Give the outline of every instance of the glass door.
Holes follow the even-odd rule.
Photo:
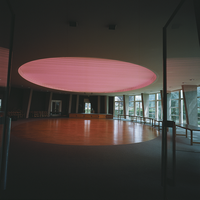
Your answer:
[[[91,103],[85,103],[85,113],[91,113]]]
[[[52,100],[51,107],[51,112],[52,116],[57,116],[61,115],[62,107],[62,101],[60,100]]]

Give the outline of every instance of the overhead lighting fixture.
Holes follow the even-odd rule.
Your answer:
[[[40,59],[28,62],[24,64],[18,69],[19,73],[22,77],[28,81],[41,86],[48,88],[65,91],[72,92],[99,93],[114,93],[121,92],[130,91],[142,88],[148,86],[156,80],[156,74],[150,70],[144,67],[135,64],[122,61],[107,59],[98,58],[80,57],[57,57],[53,58],[48,58]]]

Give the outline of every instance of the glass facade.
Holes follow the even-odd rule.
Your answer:
[[[136,111],[135,109],[135,115],[139,116],[143,116],[142,104],[142,100],[141,95],[136,95],[135,98],[135,107]]]
[[[172,121],[176,122],[174,123],[179,123],[179,91],[174,91],[176,92],[171,92],[171,117]]]
[[[170,107],[171,115],[171,120],[178,124],[181,123],[187,123],[186,120],[186,113],[183,95],[183,92],[184,91],[181,90],[177,91],[171,92],[171,109]],[[162,119],[162,106],[161,93],[156,93],[154,94],[149,94],[149,117],[154,118]],[[132,115],[143,116],[142,96],[140,95],[133,95],[128,97],[129,99],[129,105],[128,109],[129,111],[129,115]],[[123,96],[115,96],[115,112],[114,114],[117,118],[118,115],[123,115]],[[198,122],[198,126],[200,126],[200,87],[197,87],[197,104]]]
[[[198,122],[198,126],[200,126],[200,87],[197,87],[197,108]]]
[[[135,96],[129,96],[129,115],[135,115],[134,109],[135,105],[135,101],[133,100],[135,100]]]
[[[155,94],[150,94],[149,97],[149,117],[154,118],[155,118],[156,114],[156,107]]]
[[[115,109],[113,110],[115,110],[114,114],[115,116],[122,115],[123,115],[123,96],[115,96],[114,100],[115,102]]]

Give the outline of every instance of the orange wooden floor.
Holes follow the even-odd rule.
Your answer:
[[[47,143],[59,144],[66,145],[114,145],[136,143],[147,141],[155,138],[159,135],[158,131],[150,126],[145,125],[126,121],[102,119],[80,119],[60,118],[55,119],[46,119],[34,121],[28,121],[22,124],[18,125],[13,128],[11,133],[16,136],[22,138],[38,142]]]

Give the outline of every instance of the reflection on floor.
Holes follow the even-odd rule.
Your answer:
[[[12,129],[12,133],[18,137],[23,138],[34,141],[45,143],[68,145],[115,145],[124,144],[137,143],[146,141],[151,140],[155,138],[159,135],[158,131],[150,126],[138,123],[134,123],[129,121],[111,120],[105,119],[72,119],[57,118],[53,119],[49,119],[34,121],[29,121],[23,124],[17,126]]]

